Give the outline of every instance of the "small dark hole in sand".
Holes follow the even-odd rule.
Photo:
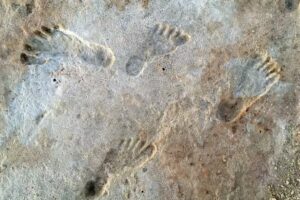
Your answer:
[[[95,196],[96,194],[96,190],[95,181],[91,181],[87,182],[87,183],[85,187],[85,194],[87,197],[90,196]]]
[[[34,4],[33,3],[29,4],[31,3],[24,5],[26,6],[26,10],[27,14],[28,15],[32,13],[34,8]]]
[[[24,63],[28,62],[28,60],[29,60],[27,55],[23,53],[20,54],[20,59],[23,64],[26,64]]]
[[[293,4],[292,0],[286,0],[285,3],[285,5],[288,10],[292,10],[293,8]]]
[[[285,8],[289,11],[293,11],[297,9],[299,6],[299,0],[284,0],[284,4]]]

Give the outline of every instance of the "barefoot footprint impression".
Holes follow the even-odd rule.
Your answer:
[[[74,60],[77,62],[82,62],[86,64],[90,64],[96,68],[105,67],[110,67],[114,62],[115,58],[113,52],[108,48],[98,44],[89,42],[81,38],[74,33],[70,31],[66,30],[59,26],[57,24],[51,28],[44,26],[41,27],[41,30],[37,30],[29,37],[24,45],[24,50],[27,52],[20,55],[21,62],[28,65],[35,64],[42,64],[46,62],[50,59],[63,58],[69,62]]]
[[[61,64],[65,65],[67,71],[76,71],[73,65],[76,61],[76,65],[84,69],[92,69],[96,70],[102,67],[108,67],[112,65],[115,59],[112,51],[108,48],[98,44],[89,42],[83,39],[71,32],[55,25],[51,28],[44,26],[30,34],[24,43],[24,52],[20,54],[20,62],[28,66],[28,71],[25,75],[22,82],[16,87],[12,93],[16,94],[9,106],[8,113],[6,120],[8,125],[3,138],[0,138],[0,144],[2,144],[13,134],[17,133],[23,143],[28,144],[33,139],[36,134],[36,130],[48,112],[58,100],[62,93],[63,79],[59,72],[62,70]]]
[[[190,40],[190,36],[182,30],[175,27],[170,26],[166,24],[158,24],[150,31],[148,40],[143,44],[143,48],[140,53],[138,53],[130,57],[126,65],[126,73],[131,76],[138,76],[144,70],[145,66],[150,60],[159,56],[163,56],[176,50],[177,47],[184,44]]]
[[[136,138],[124,140],[121,141],[117,148],[113,148],[108,151],[103,162],[100,167],[94,179],[87,182],[84,189],[83,195],[87,198],[92,198],[106,195],[112,182],[119,178],[126,175],[134,172],[138,169],[145,165],[149,160],[153,158],[157,151],[156,145],[152,143],[149,143],[137,137]]]
[[[280,73],[281,69],[279,65],[273,60],[269,57],[256,56],[253,58],[239,59],[235,59],[231,61],[228,65],[229,70],[231,75],[231,89],[229,93],[223,96],[221,101],[218,107],[217,113],[217,117],[221,120],[227,122],[233,122],[239,119],[247,109],[268,92],[274,84],[278,82],[280,78]]]

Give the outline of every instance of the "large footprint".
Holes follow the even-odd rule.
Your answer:
[[[121,177],[129,173],[132,173],[143,166],[154,156],[157,151],[156,145],[152,143],[149,143],[137,137],[132,139],[122,140],[117,148],[113,148],[109,150],[94,179],[87,182],[85,186],[84,191],[81,195],[87,198],[92,198],[107,195],[111,183],[119,177]]]
[[[93,65],[95,68],[106,67],[111,66],[114,62],[115,58],[113,53],[110,49],[99,44],[89,42],[76,35],[76,34],[61,27],[57,25],[50,28],[43,25],[40,30],[34,31],[32,35],[28,38],[24,45],[25,52],[20,54],[20,58],[22,63],[27,65],[36,64],[42,64],[46,62],[50,59],[54,59],[61,58],[66,59],[70,62],[75,60],[77,62],[81,61],[87,64]]]
[[[230,93],[225,95],[218,106],[217,113],[217,117],[221,120],[225,122],[233,122],[239,119],[247,109],[268,92],[274,84],[278,82],[280,78],[280,73],[281,69],[277,63],[268,56],[263,57],[261,56],[257,56],[253,58],[240,59],[236,59],[228,64],[231,75],[231,87]]]
[[[184,44],[190,40],[190,36],[182,30],[171,26],[167,24],[158,24],[150,31],[148,40],[146,40],[141,51],[135,55],[130,57],[126,64],[126,73],[131,76],[137,76],[142,73],[145,67],[146,63],[150,61],[150,59],[156,58],[158,56],[162,56],[169,53],[175,51],[177,47]]]

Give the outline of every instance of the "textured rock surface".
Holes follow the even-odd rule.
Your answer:
[[[78,0],[2,0],[0,6],[0,198],[5,200],[28,199],[87,199],[212,200],[217,199],[242,200],[293,200],[300,199],[300,134],[299,104],[300,86],[300,19],[299,0]]]

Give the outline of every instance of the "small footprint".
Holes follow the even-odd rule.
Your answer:
[[[246,110],[269,91],[273,85],[279,81],[281,68],[277,63],[268,56],[264,58],[260,56],[257,56],[253,58],[241,59],[236,59],[229,63],[229,67],[231,72],[231,89],[230,94],[225,95],[218,106],[217,111],[217,117],[221,120],[225,122],[233,122],[237,120],[244,114]]]
[[[131,173],[145,165],[157,152],[157,148],[155,144],[149,143],[137,137],[121,141],[117,148],[113,148],[109,150],[103,162],[98,171],[97,175],[94,179],[87,182],[84,189],[83,195],[87,198],[92,198],[107,195],[109,191],[108,191],[111,184],[114,181],[119,177]]]
[[[95,66],[96,68],[103,67],[110,67],[114,62],[115,58],[113,52],[108,48],[98,44],[89,42],[81,38],[74,33],[70,31],[64,29],[58,25],[54,25],[54,26],[50,28],[45,26],[41,26],[40,30],[36,30],[29,36],[24,44],[24,52],[20,54],[20,59],[22,63],[27,65],[36,64],[42,64],[46,62],[50,59],[55,59],[57,58],[66,59],[69,61],[74,61],[83,62]]]
[[[167,24],[157,24],[149,33],[150,36],[143,46],[143,50],[139,53],[135,55],[131,56],[126,64],[126,73],[131,76],[137,76],[144,70],[146,63],[152,59],[175,51],[177,47],[183,45],[190,40],[190,36],[182,30],[171,26]]]

